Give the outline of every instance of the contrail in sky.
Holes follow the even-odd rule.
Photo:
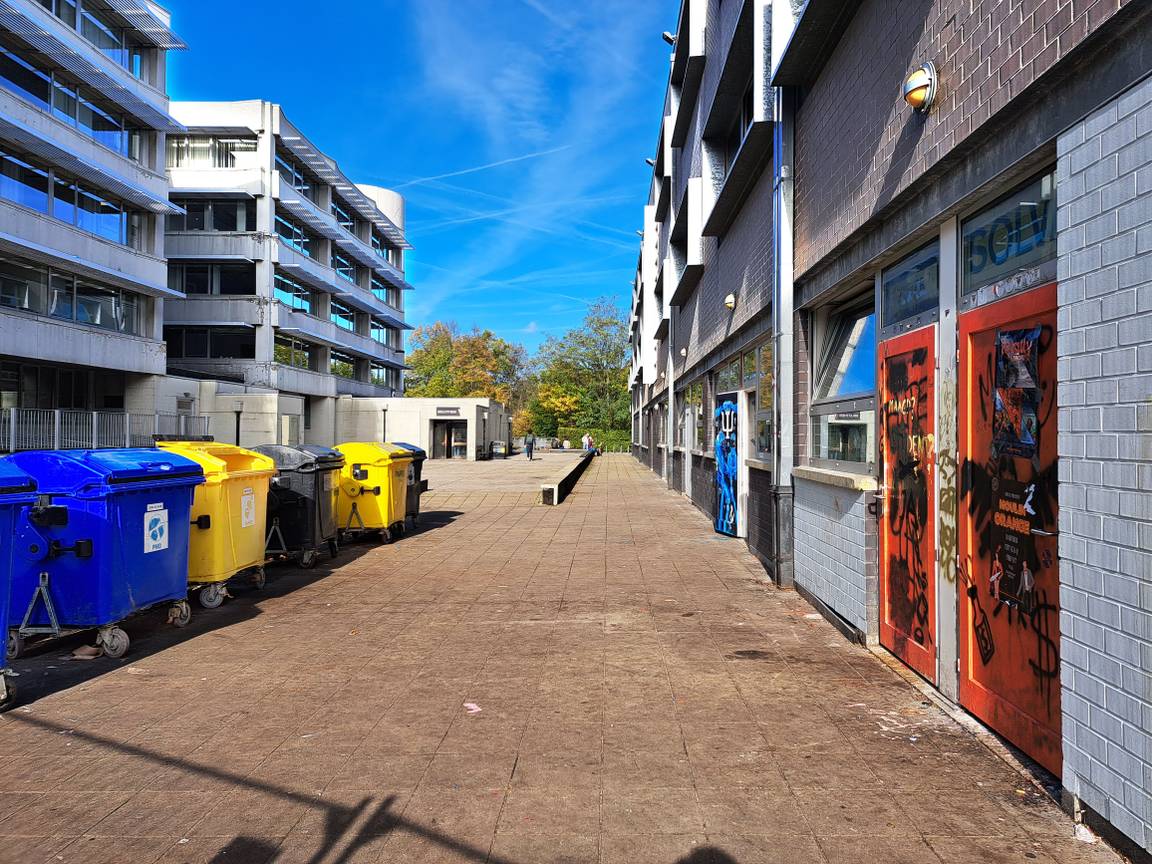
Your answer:
[[[571,145],[565,145],[560,147],[509,158],[478,166],[447,173],[409,180],[392,188],[400,189],[433,181],[476,173],[502,166],[541,157],[570,149]]]

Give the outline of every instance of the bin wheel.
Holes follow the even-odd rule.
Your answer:
[[[15,629],[9,629],[7,638],[6,649],[6,658],[9,660],[17,659],[23,655],[26,646],[24,637]]]
[[[114,659],[118,659],[124,657],[128,651],[130,644],[130,640],[127,633],[119,627],[111,627],[100,634],[100,642],[106,655]]]
[[[260,567],[256,568],[252,575],[252,580],[254,587],[258,590],[262,590],[266,584],[266,573],[264,567]]]
[[[11,678],[0,674],[3,680],[0,684],[4,690],[0,696],[0,713],[9,710],[15,706],[17,697],[17,689]]]
[[[302,569],[312,569],[317,565],[318,559],[318,552],[314,549],[310,549],[302,552],[297,560],[298,566]]]
[[[170,610],[169,617],[169,622],[175,626],[181,628],[185,627],[190,623],[192,616],[192,612],[191,605],[185,600],[180,600],[173,604]]]
[[[328,543],[329,552],[331,557],[334,558],[338,555],[339,551],[339,542],[335,539],[330,539]]]
[[[207,609],[214,609],[221,606],[226,596],[226,591],[223,583],[212,583],[204,586],[199,592],[198,598],[201,605]]]
[[[381,529],[381,539],[382,543],[387,544],[391,543],[393,540],[393,535],[390,529],[386,528]]]

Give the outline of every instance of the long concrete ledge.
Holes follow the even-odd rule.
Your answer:
[[[555,474],[541,485],[541,492],[539,503],[550,506],[559,505],[570,493],[590,463],[593,456],[591,452],[583,452],[578,459]]]

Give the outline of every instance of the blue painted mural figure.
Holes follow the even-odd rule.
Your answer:
[[[717,504],[716,508],[715,527],[716,532],[732,536],[737,536],[737,468],[738,462],[737,433],[737,405],[731,401],[724,401],[714,412]]]

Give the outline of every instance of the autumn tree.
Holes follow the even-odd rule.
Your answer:
[[[522,407],[526,400],[522,393],[523,384],[529,372],[525,349],[521,346],[499,338],[492,331],[475,328],[470,332],[462,334],[453,322],[438,322],[415,329],[409,341],[408,365],[410,369],[406,377],[406,394],[413,397],[452,398],[491,398],[501,402],[514,412]]]

